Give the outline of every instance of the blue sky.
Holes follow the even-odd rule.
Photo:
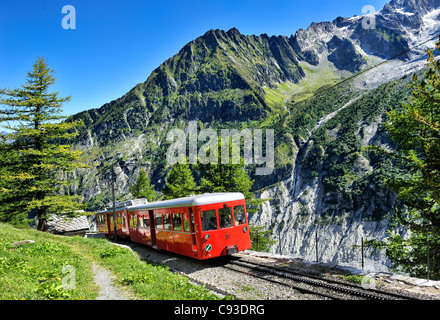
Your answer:
[[[92,108],[98,108],[104,104],[122,96],[137,84],[145,81],[153,70],[163,62],[177,53],[187,43],[211,29],[228,30],[234,26],[244,35],[292,35],[300,28],[306,29],[312,22],[331,21],[339,16],[348,17],[362,14],[363,6],[372,5],[379,12],[388,1],[382,0],[340,0],[336,1],[314,0],[303,1],[221,0],[214,1],[204,0],[157,1],[142,0],[0,0],[0,88],[17,88],[23,83],[27,72],[32,69],[32,64],[38,56],[46,57],[50,68],[54,69],[57,82],[53,89],[60,92],[61,96],[72,96],[72,101],[63,105],[64,113],[68,115]],[[76,29],[65,30],[62,26],[62,21],[69,13],[62,13],[62,8],[67,5],[75,7]]]

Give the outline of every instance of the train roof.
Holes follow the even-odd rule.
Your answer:
[[[117,208],[117,210],[126,209],[131,211],[140,210],[149,210],[170,208],[181,207],[188,207],[204,205],[225,202],[229,201],[244,200],[245,198],[242,193],[206,193],[204,194],[198,195],[175,199],[154,202],[138,205],[131,205]],[[113,208],[109,208],[98,213],[112,212]]]

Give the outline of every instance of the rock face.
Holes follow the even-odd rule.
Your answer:
[[[355,48],[352,42],[347,39],[341,39],[335,36],[327,44],[329,51],[333,52],[328,56],[328,60],[332,62],[338,70],[346,70],[354,73],[355,72],[361,70],[363,66],[367,64],[363,57],[360,53],[357,53]]]
[[[209,128],[216,129],[271,128],[275,130],[275,170],[270,176],[254,176],[254,190],[263,198],[272,198],[251,218],[252,223],[269,227],[275,240],[282,239],[271,250],[312,260],[316,258],[314,234],[318,235],[318,256],[320,260],[349,264],[360,263],[358,246],[362,237],[382,239],[393,222],[390,217],[397,199],[382,181],[396,170],[387,159],[367,153],[362,147],[375,144],[393,147],[382,127],[386,111],[400,106],[410,95],[406,86],[412,74],[424,68],[426,48],[433,47],[434,41],[419,44],[433,38],[440,31],[440,0],[392,0],[381,11],[364,16],[348,18],[339,17],[330,22],[313,23],[305,30],[301,29],[291,36],[244,35],[234,28],[228,31],[211,30],[184,46],[179,52],[153,71],[146,81],[137,85],[124,96],[101,107],[73,115],[71,119],[83,119],[85,126],[75,144],[85,152],[85,159],[93,166],[88,171],[79,170],[68,178],[76,182],[67,192],[82,194],[92,210],[110,202],[110,185],[105,176],[112,166],[117,175],[116,192],[119,201],[130,197],[128,189],[135,181],[140,169],[146,169],[158,192],[164,187],[166,175],[170,167],[166,160],[166,151],[170,144],[165,138],[172,128],[186,129],[190,121],[197,121],[198,129]],[[369,265],[385,269],[389,264],[386,260],[369,252]],[[355,75],[360,72],[357,76],[336,86],[337,82]]]

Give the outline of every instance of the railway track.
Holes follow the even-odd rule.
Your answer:
[[[223,295],[232,295],[235,299],[252,300],[336,300],[424,300],[433,298],[428,296],[410,293],[399,294],[386,291],[367,289],[355,284],[351,284],[341,280],[335,280],[298,272],[287,267],[273,266],[271,262],[267,262],[262,259],[238,255],[202,261],[192,259],[168,252],[159,251],[131,242],[131,247],[144,259],[168,265],[172,271],[185,275],[191,280]]]
[[[289,287],[302,293],[321,297],[321,299],[342,300],[416,300],[416,298],[394,293],[375,289],[366,289],[358,285],[348,283],[304,274],[290,270],[240,259],[241,260],[229,260],[224,262],[221,267],[245,274],[280,285]]]

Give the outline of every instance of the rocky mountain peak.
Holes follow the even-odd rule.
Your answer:
[[[96,135],[112,137],[107,131],[118,122],[119,129],[113,133],[125,131],[119,122],[123,119],[128,130],[142,130],[153,121],[163,123],[162,117],[169,119],[189,115],[196,119],[207,121],[219,118],[226,120],[260,119],[266,117],[273,105],[288,103],[293,97],[291,91],[268,92],[277,89],[281,83],[290,87],[311,76],[317,78],[311,81],[316,88],[328,84],[326,77],[341,79],[392,57],[394,66],[384,70],[378,68],[376,74],[361,81],[374,86],[402,76],[423,66],[422,56],[426,53],[426,46],[402,55],[398,55],[419,43],[432,37],[440,31],[440,0],[393,0],[380,11],[368,16],[376,19],[374,28],[365,28],[364,23],[365,16],[347,18],[337,17],[333,21],[313,22],[306,30],[300,29],[290,36],[244,35],[235,27],[228,30],[213,29],[187,44],[174,56],[155,69],[145,82],[138,85],[122,98],[107,104],[93,112],[86,112],[88,124],[99,123],[99,130],[92,130]],[[126,117],[107,116],[118,121],[105,122],[96,115],[124,112]],[[407,63],[417,58],[422,62],[416,66]],[[141,113],[143,121],[138,121]],[[137,111],[130,113],[131,108]],[[122,134],[114,138],[126,136]]]
[[[393,0],[384,6],[384,10],[387,12],[394,11],[406,13],[416,13],[425,14],[440,7],[440,0]]]

